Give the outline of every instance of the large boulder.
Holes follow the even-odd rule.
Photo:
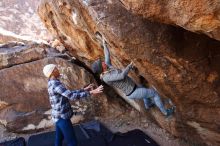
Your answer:
[[[120,0],[129,11],[130,9],[133,13],[141,15],[146,18],[163,23],[181,26],[182,27],[186,29],[194,32],[203,33],[214,39],[220,40],[220,34],[219,36],[220,28],[220,4],[218,0],[167,0],[163,1],[147,0]]]
[[[41,45],[34,44],[36,45],[22,45],[24,46],[16,45],[15,44],[14,49],[9,47],[7,49],[5,45],[4,51],[8,50],[7,53],[1,51],[1,55],[9,54],[7,57],[0,57],[4,59],[6,58],[5,62],[10,63],[7,66],[0,70],[0,92],[1,90],[0,99],[0,123],[4,125],[9,131],[16,132],[26,132],[40,130],[51,127],[53,124],[50,117],[50,107],[48,94],[47,89],[47,78],[44,77],[42,70],[45,65],[49,63],[57,64],[63,76],[61,80],[65,84],[68,89],[78,89],[96,81],[93,77],[89,72],[82,68],[64,59],[56,57],[47,57],[46,49]],[[87,99],[80,101],[76,101],[71,104],[76,114],[72,119],[74,123],[78,122],[82,120],[89,119],[100,115],[100,108],[104,114],[106,103],[106,96],[102,95],[98,97],[91,97]]]
[[[126,66],[132,60],[138,69],[135,74],[143,77],[151,84],[155,86],[163,97],[167,97],[171,98],[177,107],[175,116],[169,120],[165,119],[158,111],[153,110],[152,114],[159,125],[174,135],[183,138],[196,144],[197,143],[211,145],[215,145],[219,144],[219,130],[220,122],[218,117],[220,116],[220,102],[219,98],[220,90],[219,86],[220,80],[219,81],[220,68],[218,64],[220,57],[220,50],[219,52],[220,43],[205,36],[192,33],[182,29],[146,20],[139,16],[133,14],[125,8],[123,4],[118,1],[104,0],[74,0],[42,0],[38,10],[40,16],[45,25],[64,45],[73,55],[77,55],[83,58],[86,58],[92,61],[103,56],[103,51],[95,37],[95,32],[100,32],[106,39],[110,47],[111,56],[114,66],[121,68]],[[134,72],[131,76],[135,77]]]
[[[21,0],[23,1],[17,0],[3,0],[5,1],[0,1],[0,13],[1,11],[0,20],[0,43],[4,43],[9,41],[13,41],[18,40],[16,41],[27,40],[34,40],[51,39],[51,36],[45,28],[39,18],[39,17],[36,12],[37,7],[39,3],[39,1],[31,0]]]

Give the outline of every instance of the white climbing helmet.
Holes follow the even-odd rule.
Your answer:
[[[53,71],[56,67],[56,65],[54,64],[49,64],[45,66],[44,65],[43,71],[44,75],[48,78],[50,77]]]

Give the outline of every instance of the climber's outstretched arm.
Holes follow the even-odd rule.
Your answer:
[[[103,39],[104,55],[105,55],[105,64],[109,67],[111,67],[112,66],[110,56],[109,48],[108,48],[105,40]]]

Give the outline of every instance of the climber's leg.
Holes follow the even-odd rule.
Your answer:
[[[162,102],[160,97],[156,91],[155,90],[155,95],[153,99],[154,99],[154,102],[156,105],[165,116],[167,117],[173,114],[173,113],[175,109],[175,107],[173,107],[166,109],[165,108],[164,104]]]
[[[167,115],[167,111],[164,106],[164,105],[161,100],[160,96],[155,92],[153,99],[153,100],[155,104],[160,110],[164,115]]]
[[[145,88],[146,87],[137,87],[133,92],[131,95],[127,96],[129,99],[143,99],[144,103],[146,109],[149,109],[153,104],[151,97],[155,96],[154,95],[153,90]]]
[[[165,103],[166,103],[170,104],[171,108],[166,109],[166,112],[164,112],[164,105],[161,100],[159,94],[158,96],[157,90],[153,85],[152,88],[155,92],[154,101],[157,106],[161,111],[165,116],[166,114],[166,118],[167,117],[173,114],[176,107],[175,106],[171,100],[172,99],[167,98],[166,100],[165,98]]]
[[[154,106],[154,103],[152,102],[152,98],[145,98],[147,97],[143,98],[144,104],[146,109],[148,109]]]
[[[145,105],[146,109],[147,109],[153,104],[155,104],[165,116],[168,116],[172,114],[174,110],[173,108],[167,109],[165,109],[165,107],[161,100],[161,99],[158,93],[154,90],[149,88],[139,87],[137,88],[136,88],[134,92],[130,95],[129,94],[128,98],[133,99],[139,99],[143,98]],[[150,98],[153,97],[153,102],[149,102],[151,101],[146,99],[152,99]]]

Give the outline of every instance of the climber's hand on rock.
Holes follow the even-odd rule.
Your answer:
[[[132,68],[134,68],[134,63],[132,62],[128,65]]]
[[[100,85],[99,87],[95,89],[90,91],[90,94],[93,95],[99,94],[102,93],[104,88],[103,85]]]
[[[88,86],[83,89],[86,91],[91,91],[93,89],[94,85],[95,84],[89,84]]]
[[[104,47],[105,45],[106,47],[107,43],[104,38],[103,36],[102,38],[102,43]]]

